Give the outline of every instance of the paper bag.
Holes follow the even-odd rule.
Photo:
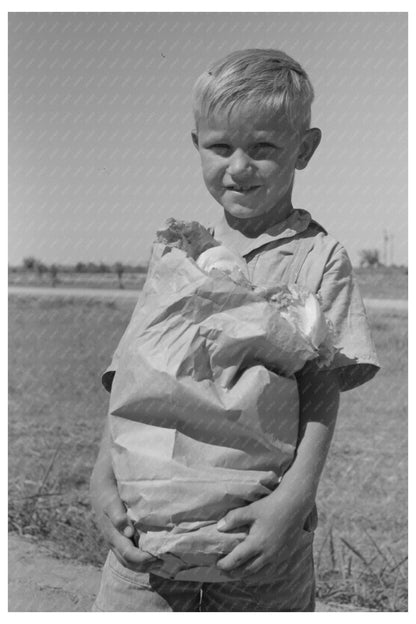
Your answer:
[[[231,580],[215,563],[245,538],[246,532],[224,533],[216,530],[216,522],[230,510],[250,503],[272,492],[293,460],[298,434],[298,391],[293,373],[318,354],[316,348],[280,314],[278,306],[252,290],[236,283],[222,272],[205,273],[181,250],[155,244],[141,303],[135,312],[118,349],[119,361],[110,398],[110,427],[113,443],[113,464],[120,494],[140,534],[139,547],[164,564],[156,574],[182,580],[218,581]]]

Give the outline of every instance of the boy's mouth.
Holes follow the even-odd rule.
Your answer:
[[[245,193],[243,194],[249,193],[258,189],[260,187],[257,185],[241,185],[243,186],[237,185],[231,185],[226,187],[227,190],[239,193]]]

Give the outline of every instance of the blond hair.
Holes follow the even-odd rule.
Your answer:
[[[196,126],[201,116],[208,117],[218,112],[231,111],[234,107],[242,105],[252,106],[257,110],[273,113],[283,113],[297,130],[305,130],[310,127],[311,113],[311,106],[314,96],[313,88],[308,76],[299,63],[282,51],[271,49],[247,49],[233,52],[215,63],[197,79],[193,92],[193,109]]]

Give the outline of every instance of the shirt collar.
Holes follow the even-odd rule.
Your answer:
[[[285,220],[273,226],[266,231],[255,238],[248,238],[238,230],[232,228],[227,224],[224,214],[214,227],[214,236],[216,240],[243,256],[247,255],[251,252],[273,241],[281,239],[293,237],[307,229],[312,220],[311,216],[307,211],[299,209],[295,209]]]

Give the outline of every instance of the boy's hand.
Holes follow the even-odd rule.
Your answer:
[[[249,529],[248,537],[226,556],[219,560],[217,564],[219,568],[242,576],[253,575],[260,571],[264,574],[266,565],[272,570],[289,556],[296,542],[296,538],[301,534],[306,518],[313,506],[321,473],[324,465],[335,425],[339,402],[339,392],[338,380],[335,372],[306,371],[298,377],[298,383],[300,402],[300,413],[299,440],[295,460],[283,476],[277,488],[266,497],[247,506],[230,511],[223,519],[225,526],[217,525],[218,530],[230,530],[239,526],[247,525]]]
[[[153,572],[156,568],[155,564],[156,558],[144,552],[134,545],[133,540],[134,531],[133,527],[122,502],[117,495],[117,499],[110,501],[103,509],[101,519],[100,528],[109,546],[122,565],[132,570],[139,572],[147,572],[151,569]]]
[[[90,497],[97,524],[106,542],[122,565],[134,571],[143,572],[154,571],[159,567],[154,557],[144,552],[134,545],[133,541],[134,531],[132,523],[127,515],[125,507],[119,495],[112,465],[110,449],[111,444],[108,423],[107,419],[105,426],[98,456],[90,479]]]
[[[91,483],[91,496],[97,524],[106,542],[122,565],[134,571],[141,572],[155,571],[158,567],[155,558],[136,547],[132,540],[134,533],[133,525],[127,515],[125,507],[119,496],[117,488],[113,481],[109,479],[104,482],[101,478],[100,483]]]
[[[231,511],[216,525],[219,531],[228,531],[243,526],[249,526],[248,536],[227,555],[218,561],[217,566],[221,569],[239,577],[244,577],[256,574],[266,567],[271,569],[277,566],[290,555],[296,537],[302,529],[303,523],[304,511],[287,504],[279,503],[277,497],[270,495],[249,505]]]

